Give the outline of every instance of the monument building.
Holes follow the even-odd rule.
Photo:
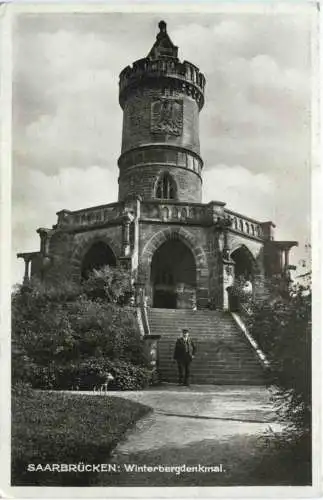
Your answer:
[[[226,311],[230,308],[228,291],[239,279],[247,280],[254,299],[265,293],[266,279],[275,276],[285,276],[289,268],[289,252],[295,241],[274,241],[274,222],[259,220],[230,210],[224,201],[202,202],[203,170],[204,166],[200,151],[199,116],[204,107],[206,78],[194,64],[178,58],[178,49],[168,35],[165,22],[161,20],[156,40],[148,55],[122,70],[119,81],[119,101],[123,114],[121,154],[118,161],[119,183],[118,202],[72,211],[64,209],[57,213],[57,223],[51,228],[39,228],[40,251],[18,254],[25,262],[24,282],[35,276],[45,282],[59,282],[63,277],[77,282],[86,278],[90,270],[107,265],[123,265],[132,271],[136,305],[147,304],[149,311],[143,321],[146,335],[163,336],[162,323],[171,329],[173,324],[190,326],[192,321],[200,331],[206,320],[224,331],[230,330]],[[223,355],[224,365],[228,360],[228,352],[238,344],[233,338],[231,344],[221,338],[227,354]],[[210,335],[215,343],[216,333],[207,325],[199,334]],[[167,355],[171,342],[165,343]]]

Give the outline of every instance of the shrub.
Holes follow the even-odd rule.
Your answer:
[[[97,297],[92,299],[75,286],[63,285],[61,290],[57,290],[53,287],[45,287],[37,283],[33,283],[28,287],[22,287],[14,293],[12,304],[12,376],[13,382],[21,380],[30,382],[36,388],[67,388],[71,386],[67,379],[83,363],[92,363],[94,359],[98,359],[97,366],[102,364],[101,359],[106,363],[119,361],[125,363],[120,376],[123,380],[123,372],[128,371],[131,376],[128,386],[142,387],[145,378],[143,369],[136,370],[134,366],[143,367],[148,366],[144,343],[139,330],[134,308],[122,306]],[[114,294],[120,298],[122,286]],[[120,381],[120,387],[126,387],[126,383]]]
[[[127,270],[119,267],[111,267],[107,265],[97,270],[95,268],[90,274],[88,279],[83,282],[82,288],[86,295],[91,299],[103,299],[112,303],[118,303],[120,306],[128,303],[132,291],[131,280],[131,273]]]
[[[31,377],[31,382],[34,388],[45,389],[60,389],[69,390],[74,389],[87,390],[91,390],[102,385],[106,380],[109,373],[115,378],[110,382],[108,388],[111,390],[130,390],[141,389],[149,385],[152,375],[151,370],[144,367],[133,365],[127,361],[115,360],[110,360],[106,358],[96,358],[87,358],[76,363],[75,362],[62,365],[54,363],[44,367],[40,367],[36,365]]]
[[[309,432],[311,420],[311,294],[304,295],[303,290],[295,286],[287,296],[277,296],[272,300],[256,305],[249,325],[252,334],[266,354],[271,366],[272,381],[276,387],[274,398],[278,411],[282,419],[289,422],[292,430],[296,432]]]

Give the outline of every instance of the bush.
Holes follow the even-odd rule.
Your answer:
[[[276,293],[268,301],[253,305],[253,312],[249,324],[250,332],[257,341],[269,360],[271,372],[271,382],[274,386],[273,399],[278,415],[285,425],[286,433],[293,439],[308,440],[311,432],[311,295],[310,290],[300,286],[294,285],[288,289],[284,289],[283,293]]]
[[[96,474],[92,472],[80,473],[27,472],[27,464],[77,464],[81,462],[89,464],[109,463],[110,454],[123,435],[137,420],[150,411],[150,407],[119,398],[39,392],[32,391],[28,388],[21,390],[21,386],[13,391],[12,402],[12,475],[11,482],[13,486],[26,485],[53,485],[78,486],[95,484]]]
[[[69,388],[76,385],[67,379],[82,366],[94,364],[98,367],[110,362],[120,374],[120,388],[142,387],[145,383],[146,377],[144,367],[148,367],[148,360],[145,353],[145,345],[140,333],[134,308],[125,307],[99,297],[91,298],[84,291],[82,287],[77,288],[75,285],[65,284],[58,290],[53,287],[45,287],[37,283],[33,283],[28,287],[22,287],[14,293],[12,303],[12,380],[30,382],[35,388]],[[124,296],[124,286],[117,281],[115,297]],[[126,372],[130,378],[127,385],[124,380]],[[125,280],[126,274],[122,274],[120,281]],[[115,270],[113,277],[119,276]],[[117,360],[122,364],[117,366]]]
[[[124,305],[128,303],[132,292],[131,279],[131,275],[128,270],[121,268],[111,267],[107,265],[97,270],[95,268],[90,274],[88,279],[83,282],[82,288],[89,299],[103,299],[109,302]]]
[[[43,389],[62,390],[92,390],[102,385],[107,379],[107,375],[111,374],[114,378],[108,385],[109,390],[132,390],[141,389],[149,385],[153,373],[148,368],[134,365],[126,361],[118,360],[112,360],[105,358],[96,358],[92,357],[83,360],[62,365],[56,363],[52,363],[48,366],[42,367],[35,365],[34,371],[31,375],[30,382],[34,388]]]

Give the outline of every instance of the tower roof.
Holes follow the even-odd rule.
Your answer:
[[[160,30],[156,37],[156,40],[154,44],[147,57],[147,58],[151,60],[155,60],[163,58],[167,58],[178,59],[178,47],[174,45],[169,36],[167,32],[167,25],[165,21],[161,20],[158,25]]]

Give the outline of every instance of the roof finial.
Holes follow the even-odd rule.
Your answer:
[[[167,26],[165,21],[161,20],[158,25],[160,30],[160,32],[165,33],[166,33],[166,28]]]

